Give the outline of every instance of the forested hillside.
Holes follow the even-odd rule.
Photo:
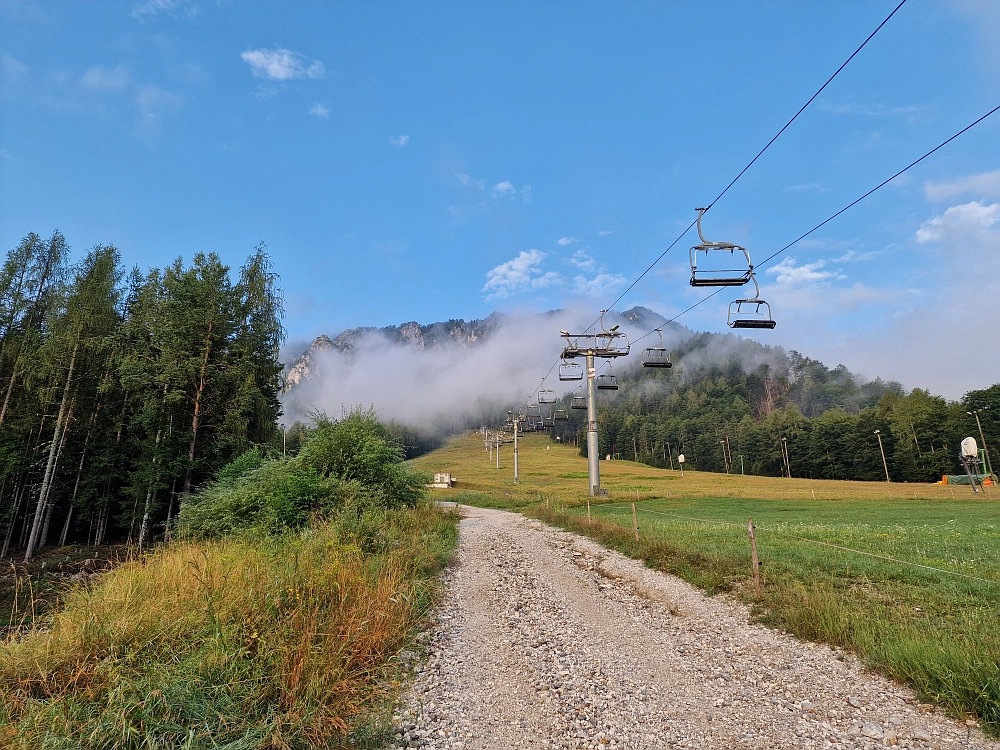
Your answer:
[[[8,254],[0,274],[0,558],[13,548],[23,548],[27,558],[45,544],[128,539],[141,545],[163,531],[193,489],[250,446],[282,441],[277,426],[283,303],[264,246],[258,246],[235,275],[213,254],[196,253],[187,265],[180,257],[165,269],[126,271],[114,246],[97,246],[72,263],[65,238],[58,231],[46,240],[32,232]]]
[[[962,473],[957,457],[961,439],[971,435],[980,440],[975,418],[966,412],[979,408],[987,445],[1000,445],[1000,384],[966,394],[960,402],[950,402],[917,388],[907,394],[899,383],[881,381],[861,382],[842,366],[833,369],[795,352],[747,371],[745,355],[698,365],[687,355],[703,347],[706,333],[693,336],[672,353],[677,365],[669,370],[634,369],[619,375],[619,391],[598,391],[600,452],[664,467],[676,466],[676,455],[683,452],[689,468],[720,472],[727,471],[728,453],[732,453],[730,471],[773,476],[783,476],[782,437],[787,440],[788,464],[794,477],[885,481],[885,472],[875,430],[880,433],[892,481],[937,481],[944,474]],[[570,421],[559,423],[554,433],[562,440],[577,440],[585,452],[584,427],[585,411],[569,410]]]

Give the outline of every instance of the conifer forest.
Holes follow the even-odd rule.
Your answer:
[[[0,558],[17,549],[27,560],[47,545],[127,541],[140,547],[165,536],[186,497],[221,467],[253,446],[281,442],[275,418],[280,414],[278,349],[283,338],[283,300],[264,245],[257,246],[240,269],[229,269],[215,254],[197,253],[187,262],[180,258],[161,270],[126,269],[116,247],[99,245],[73,258],[64,236],[57,231],[47,238],[31,232],[7,254],[0,280]]]

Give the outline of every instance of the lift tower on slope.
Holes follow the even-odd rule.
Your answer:
[[[596,496],[606,494],[600,485],[599,454],[596,401],[597,379],[595,359],[612,359],[628,355],[630,346],[627,336],[618,330],[619,326],[615,325],[609,330],[605,329],[603,318],[606,311],[601,311],[600,332],[592,334],[572,334],[567,331],[559,331],[566,341],[562,356],[564,361],[584,357],[586,361],[587,395],[587,447],[590,496]]]

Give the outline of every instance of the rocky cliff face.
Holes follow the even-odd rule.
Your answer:
[[[327,335],[322,335],[313,340],[308,350],[287,369],[284,388],[286,392],[304,381],[319,375],[323,356],[334,351],[347,354],[368,342],[372,343],[379,342],[412,347],[423,350],[439,350],[447,346],[466,348],[483,342],[502,325],[505,317],[500,313],[495,312],[485,319],[466,322],[460,318],[423,326],[414,321],[382,328],[362,327],[343,331],[332,340]]]

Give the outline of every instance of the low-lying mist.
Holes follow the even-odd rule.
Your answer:
[[[447,433],[487,423],[511,409],[522,407],[551,368],[545,384],[560,396],[577,389],[582,382],[560,382],[556,365],[564,343],[559,330],[582,331],[594,321],[593,312],[562,310],[533,316],[507,318],[486,340],[466,346],[449,344],[432,349],[397,343],[377,331],[368,331],[347,353],[336,350],[314,353],[310,376],[283,395],[286,421],[305,420],[311,412],[321,411],[335,417],[354,406],[374,406],[383,420],[402,423],[429,434]],[[765,363],[778,368],[787,364],[783,350],[768,348],[735,336],[708,335],[691,350],[674,359],[676,370],[693,372],[701,368],[738,362],[746,371]],[[605,316],[606,326],[619,324],[633,342],[663,320],[659,315],[644,309],[636,322],[616,313]],[[633,345],[631,354],[598,370],[620,374],[639,365],[642,348],[660,345],[656,333]],[[675,323],[664,328],[663,341],[667,349],[676,349],[697,334]]]

